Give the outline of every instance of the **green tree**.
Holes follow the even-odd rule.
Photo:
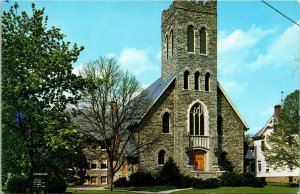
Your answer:
[[[84,85],[84,80],[72,73],[72,65],[76,60],[83,48],[76,45],[71,46],[70,43],[63,40],[65,36],[61,33],[59,28],[53,27],[49,28],[47,25],[48,18],[44,16],[44,9],[36,9],[34,4],[32,4],[32,17],[25,12],[18,13],[18,4],[16,3],[7,12],[3,11],[2,22],[2,111],[3,136],[5,140],[3,147],[2,157],[3,161],[3,178],[9,174],[13,174],[26,173],[32,181],[33,171],[62,174],[69,165],[66,164],[66,158],[62,158],[61,154],[65,154],[65,149],[72,153],[71,145],[79,139],[74,130],[75,127],[65,110],[67,105],[75,102],[80,99],[79,92]],[[17,112],[22,112],[24,119],[17,122],[15,118]],[[62,163],[56,168],[52,168],[59,161]],[[10,160],[14,165],[9,167]],[[16,140],[8,141],[13,138]]]
[[[295,90],[295,91],[287,96],[284,101],[282,110],[278,119],[275,123],[274,127],[274,131],[267,137],[267,142],[268,146],[265,147],[265,156],[267,161],[270,165],[274,165],[276,167],[282,167],[287,166],[291,168],[293,167],[297,167],[300,165],[299,156],[300,143],[299,130],[299,90]]]
[[[82,76],[86,79],[89,84],[83,95],[81,102],[76,105],[76,109],[80,112],[75,121],[81,125],[80,132],[88,136],[91,142],[105,149],[104,153],[99,153],[100,149],[87,149],[86,152],[91,158],[101,160],[104,154],[108,161],[108,182],[110,185],[110,190],[113,190],[113,178],[115,174],[122,166],[126,159],[133,156],[137,156],[138,152],[142,151],[151,145],[156,141],[157,137],[149,137],[149,141],[139,142],[137,139],[140,129],[136,123],[140,121],[144,113],[150,102],[145,91],[143,91],[135,77],[127,72],[122,71],[114,58],[105,58],[103,57],[88,64],[81,72]]]

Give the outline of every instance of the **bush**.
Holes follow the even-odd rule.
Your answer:
[[[130,185],[129,181],[126,181],[128,180],[124,177],[123,177],[121,178],[120,178],[114,182],[114,186],[117,187],[129,187]]]
[[[192,184],[195,179],[188,176],[180,176],[177,180],[175,186],[178,188],[188,188],[192,187]]]
[[[191,184],[193,184],[193,188],[198,189],[211,189],[220,187],[221,183],[220,185],[220,180],[216,178],[208,178],[210,179],[201,180],[203,179],[199,179],[193,180],[195,181]]]
[[[160,180],[161,180],[163,184],[173,186],[175,186],[178,181],[178,180],[181,176],[179,168],[178,168],[174,162],[174,161],[170,156],[169,158],[162,168],[160,172]]]
[[[67,185],[66,181],[61,177],[56,176],[52,177],[49,177],[48,184],[48,192],[51,193],[65,193],[66,191]]]
[[[240,173],[241,180],[241,184],[242,186],[257,187],[264,187],[266,184],[264,180],[265,179],[258,178],[253,175],[255,174],[249,173],[242,173],[241,175]]]
[[[264,187],[266,184],[264,180],[256,177],[251,173],[242,173],[240,174],[232,172],[226,172],[220,176],[221,182],[223,186],[228,186],[237,187],[241,186],[258,187]]]
[[[14,175],[16,176],[12,176],[9,180],[7,184],[7,188],[10,193],[26,193],[26,189],[29,188],[29,181],[27,177],[20,175]]]
[[[130,185],[137,186],[151,186],[156,185],[157,181],[156,180],[152,175],[152,174],[148,172],[144,172],[140,171],[135,173],[134,173],[129,176],[130,182],[129,180]]]
[[[228,186],[233,187],[242,186],[242,182],[241,177],[238,173],[232,172],[226,172],[224,173],[219,177],[221,181],[222,186]]]

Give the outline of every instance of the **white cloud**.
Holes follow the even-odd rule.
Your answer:
[[[79,65],[73,68],[72,72],[76,75],[80,75],[80,73],[84,67],[86,65],[82,64],[80,65]]]
[[[265,37],[270,34],[274,32],[274,29],[262,29],[253,25],[246,31],[238,29],[229,34],[223,31],[218,34],[219,38],[218,39],[218,65],[220,76],[227,75],[235,73],[242,71],[245,66],[246,62],[253,52],[258,52],[258,49],[254,47]]]
[[[218,44],[218,51],[221,53],[239,49],[243,48],[247,48],[251,47],[257,43],[260,39],[269,34],[273,32],[273,30],[268,29],[264,30],[259,28],[254,25],[252,25],[250,29],[247,31],[243,31],[240,29],[235,30],[235,31],[227,36],[224,32],[220,32],[220,38]]]
[[[231,80],[220,80],[220,82],[222,86],[229,95],[229,96],[233,97],[237,97],[241,95],[244,92],[247,85],[247,83],[239,83],[235,81]]]
[[[156,59],[159,61],[161,61],[161,49],[156,55]]]
[[[257,57],[255,61],[254,61],[248,65],[249,68],[254,70],[267,65],[271,65],[279,67],[280,66],[293,65],[297,65],[296,58],[297,57],[299,57],[300,48],[299,45],[300,39],[300,35],[299,26],[294,25],[286,29],[270,46],[267,50],[267,54],[263,55],[262,54]]]
[[[106,57],[111,58],[115,58],[116,56],[116,54],[114,53],[108,53],[106,56]]]
[[[122,50],[120,56],[118,60],[119,63],[123,69],[127,70],[137,76],[142,74],[150,70],[156,69],[157,67],[149,61],[149,59],[146,51],[144,50],[139,50],[135,48],[126,48]]]

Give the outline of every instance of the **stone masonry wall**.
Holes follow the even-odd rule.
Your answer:
[[[243,165],[244,160],[243,151],[243,144],[244,126],[231,106],[219,89],[218,90],[218,114],[222,116],[223,120],[223,135],[221,138],[220,151],[224,151],[227,153],[226,157],[232,164],[234,168],[234,171],[241,172],[243,172]]]

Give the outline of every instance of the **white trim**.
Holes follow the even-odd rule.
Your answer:
[[[187,133],[189,136],[190,129],[189,129],[190,113],[191,108],[197,103],[201,103],[200,104],[203,109],[204,121],[204,136],[209,136],[209,112],[206,105],[201,101],[198,99],[194,101],[189,105],[187,112]]]

